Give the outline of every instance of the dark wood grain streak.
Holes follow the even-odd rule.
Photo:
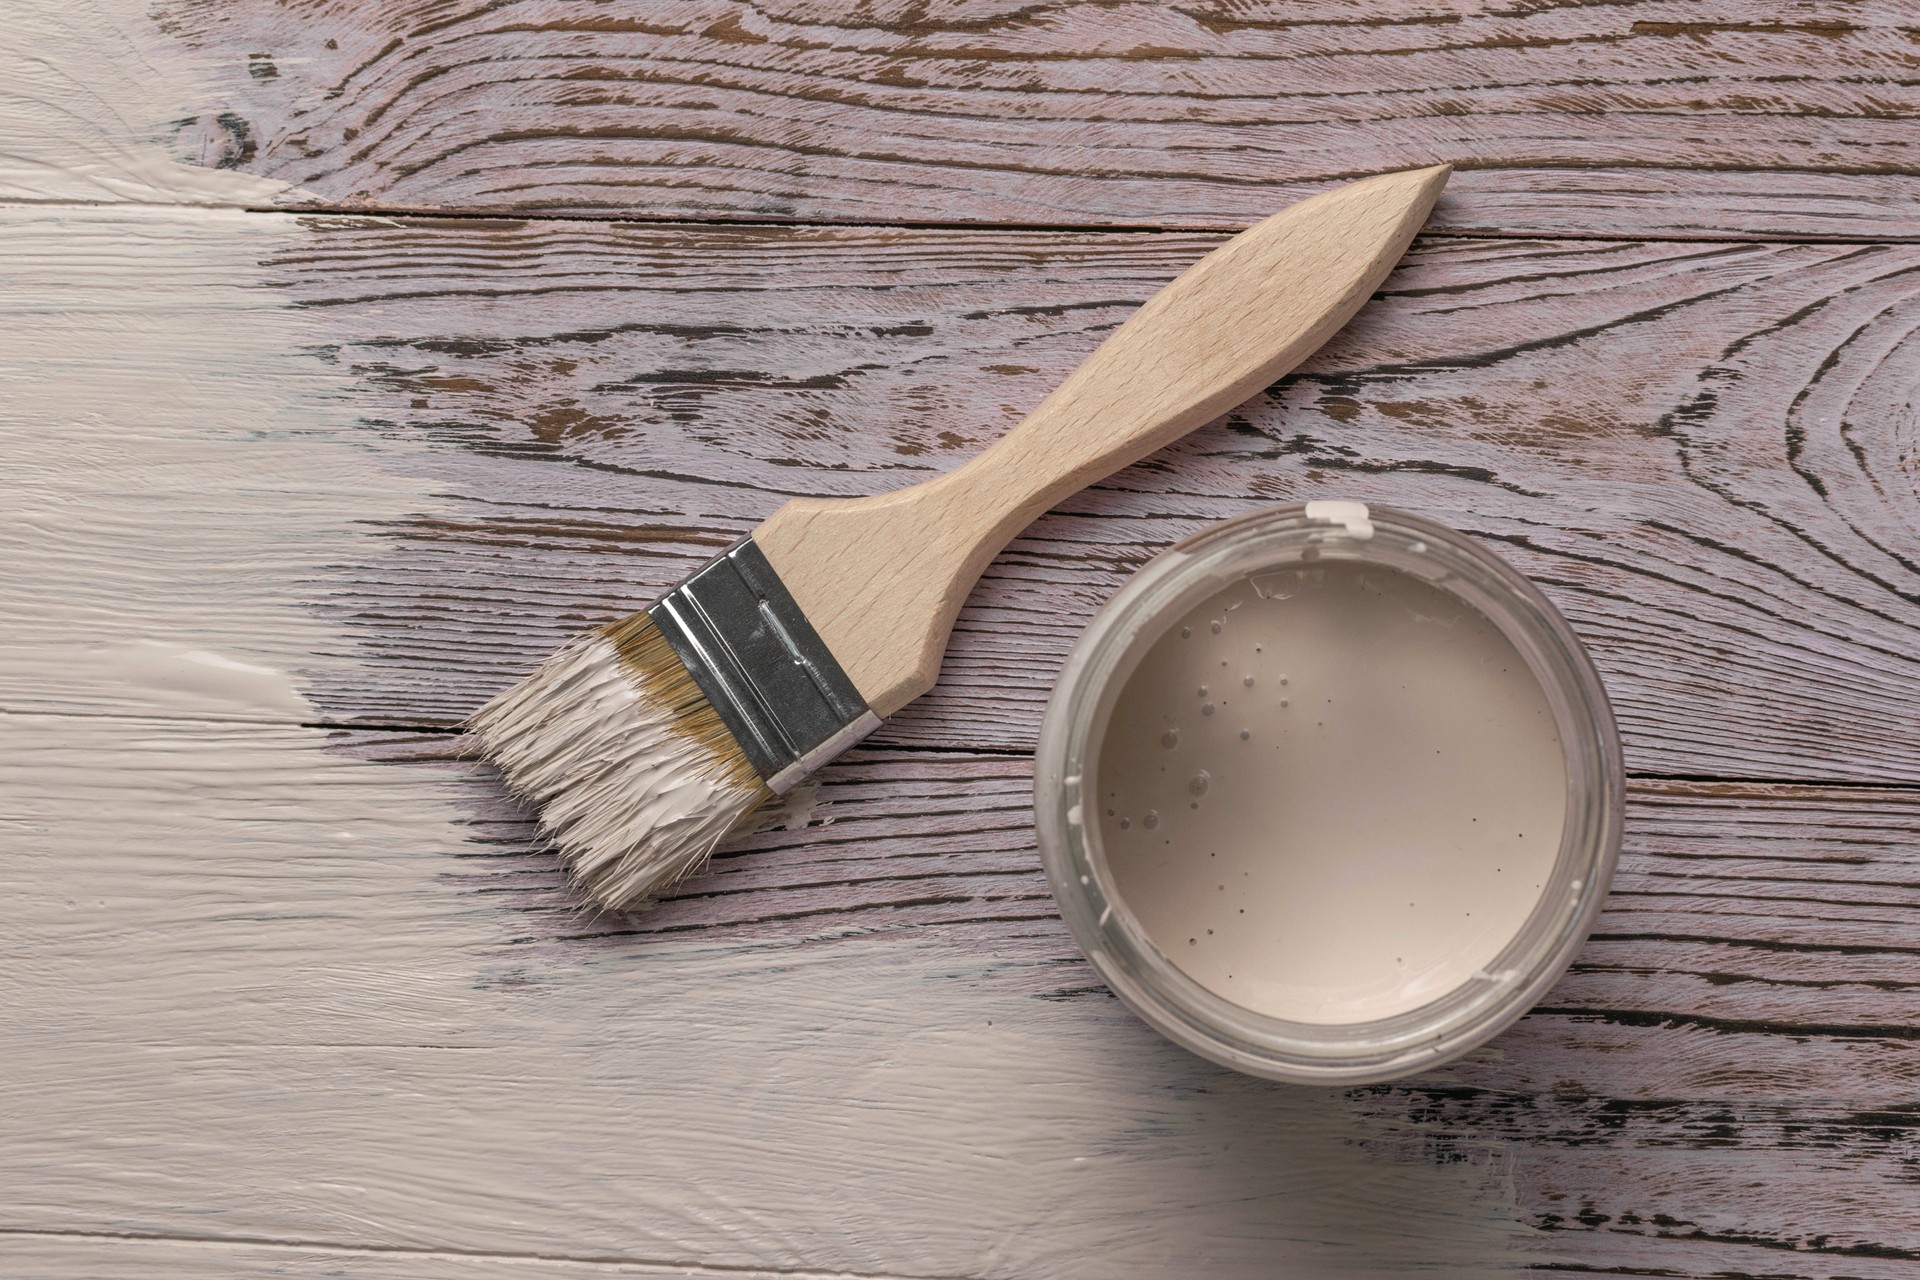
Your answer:
[[[1642,781],[1630,789],[1626,848],[1608,907],[1570,973],[1534,1011],[1482,1053],[1414,1081],[1362,1091],[1414,1154],[1507,1161],[1527,1222],[1541,1231],[1549,1270],[1623,1266],[1634,1274],[1896,1275],[1920,1259],[1920,1103],[1920,977],[1920,790]],[[459,739],[343,731],[336,749],[438,770],[465,796],[493,851],[470,857],[456,884],[524,915],[522,947],[570,951],[645,947],[683,937],[823,944],[898,929],[953,931],[979,951],[1029,957],[1034,999],[1109,1001],[1057,919],[1032,844],[1029,762],[1005,757],[857,750],[823,774],[816,794],[728,845],[709,870],[650,911],[625,918],[579,917],[523,813],[501,804],[486,767],[464,760]]]
[[[1450,161],[1461,167],[1437,225],[1456,231],[1569,235],[1910,237],[1920,233],[1920,27],[1900,5],[1852,4],[1841,11],[1740,2],[1713,9],[1666,1],[1459,7],[1424,2],[1191,5],[994,0],[869,5],[832,0],[581,8],[551,0],[416,0],[372,6],[339,0],[167,0],[157,8],[162,28],[227,77],[223,93],[181,124],[182,152],[294,182],[298,199],[329,207],[848,222],[1241,227],[1314,188],[1358,174]]]
[[[1920,250],[1898,247],[1428,241],[1418,246],[1373,304],[1303,370],[1235,413],[1062,506],[996,560],[961,616],[940,687],[889,725],[882,742],[915,747],[1027,749],[1058,664],[1092,612],[1151,554],[1208,521],[1280,501],[1349,496],[1425,512],[1472,532],[1531,574],[1575,623],[1608,678],[1636,771],[1674,776],[1920,781],[1920,556],[1911,365],[1920,315]],[[321,693],[326,716],[343,722],[451,725],[579,629],[646,603],[795,493],[851,495],[888,489],[954,465],[1017,420],[1147,294],[1215,242],[1207,237],[632,227],[486,222],[418,225],[316,220],[305,249],[272,268],[327,341],[314,354],[357,377],[356,407],[371,429],[416,441],[442,510],[384,530],[387,554],[314,589],[363,638],[369,659]]]

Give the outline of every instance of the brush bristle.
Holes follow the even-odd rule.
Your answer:
[[[771,795],[683,664],[644,612],[578,638],[557,652],[529,677],[487,704],[469,722],[485,753],[497,762],[511,787],[537,804],[542,824],[577,885],[596,902],[619,911],[639,906],[704,865],[718,841]]]

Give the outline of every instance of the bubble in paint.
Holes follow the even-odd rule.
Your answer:
[[[1188,784],[1188,789],[1193,796],[1203,796],[1209,791],[1211,783],[1210,773],[1202,769],[1192,777]]]
[[[1129,818],[1122,817],[1119,821],[1119,826],[1121,830],[1129,830],[1131,826],[1131,822]]]
[[[1178,745],[1179,739],[1177,728],[1170,728],[1161,735],[1160,742],[1164,748],[1171,749]]]
[[[1202,714],[1205,716],[1212,716],[1216,709],[1214,703],[1208,702],[1202,706]]]
[[[1252,674],[1248,674],[1243,677],[1243,687],[1253,687],[1255,683],[1255,678]]]
[[[1198,687],[1197,696],[1204,698],[1208,695],[1210,686],[1203,684]]]
[[[1223,627],[1222,621],[1218,620],[1213,620],[1210,625],[1210,629],[1211,633],[1216,635],[1221,634]]]
[[[1192,631],[1191,627],[1182,627],[1180,635],[1182,639],[1191,639]]]
[[[1249,729],[1243,728],[1239,732],[1239,736],[1240,740],[1245,741],[1250,739],[1251,734]]]
[[[1156,810],[1148,810],[1143,817],[1142,823],[1143,827],[1149,830],[1155,829],[1158,827],[1160,819]]]

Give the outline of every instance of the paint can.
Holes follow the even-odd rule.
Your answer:
[[[1439,1064],[1485,1043],[1530,1008],[1564,972],[1591,927],[1609,887],[1622,833],[1623,768],[1617,728],[1600,676],[1567,621],[1523,574],[1468,537],[1422,516],[1345,501],[1269,508],[1210,527],[1153,559],[1096,616],[1070,656],[1047,709],[1036,760],[1036,814],[1041,857],[1066,923],[1102,978],[1146,1022],[1188,1049],[1238,1070],[1297,1083],[1352,1084],[1391,1079]]]

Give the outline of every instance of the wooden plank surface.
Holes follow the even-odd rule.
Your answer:
[[[675,575],[697,541],[614,531],[632,511],[734,512],[797,487],[838,492],[924,466],[915,436],[833,380],[878,324],[1022,326],[909,375],[991,405],[991,382],[939,375],[997,345],[1037,364],[1093,337],[955,277],[921,235],[755,232],[813,272],[735,296],[707,232],[611,231],[652,254],[638,280],[678,279],[670,297],[530,266],[544,238],[580,229],[301,223],[283,216],[26,211],[0,221],[26,289],[10,293],[14,458],[28,501],[7,581],[39,602],[8,635],[7,831],[9,1122],[0,1181],[16,1187],[0,1244],[50,1277],[85,1274],[121,1234],[155,1238],[157,1269],[199,1237],[220,1250],[276,1241],[375,1276],[432,1272],[414,1256],[470,1251],[489,1265],[697,1265],[889,1275],[1165,1274],[1398,1274],[1417,1262],[1465,1276],[1531,1266],[1894,1276],[1914,1262],[1910,928],[1920,794],[1894,787],[1648,781],[1637,784],[1618,892],[1578,967],[1535,1014],[1475,1059],[1409,1084],[1346,1094],[1262,1086],[1161,1044],[1098,988],[1057,920],[1031,852],[1026,753],[983,732],[1015,658],[953,673],[971,701],[851,756],[658,911],[630,919],[581,917],[528,824],[449,734],[319,728],[355,705],[394,725],[507,673],[479,618],[574,608]],[[815,423],[793,466],[754,471],[740,437],[669,412],[547,443],[506,412],[445,412],[437,396],[493,397],[495,382],[566,375],[574,399],[639,372],[693,368],[679,345],[711,332],[707,369],[738,370],[747,344],[700,307],[734,307],[733,330],[802,337],[778,378],[675,376],[664,404],[748,404],[727,382],[839,394],[834,415],[730,413],[736,433]],[[1418,370],[1498,366],[1409,348],[1409,299],[1477,315],[1531,274],[1579,297],[1540,254],[1627,254],[1614,245],[1432,248],[1329,358],[1376,343]],[[1227,423],[1089,501],[1154,504],[1124,518],[1173,529],[1246,503],[1191,481],[1294,456]],[[1657,299],[1736,296],[1755,258],[1769,284],[1859,261],[1856,249],[1740,250],[1708,289],[1658,247],[1610,263]],[[1006,561],[1043,568],[1025,589],[1086,607],[1130,556],[1043,530]],[[1358,376],[1329,388],[1296,382],[1251,415],[1317,412],[1323,431],[1409,432]],[[1450,448],[1573,461],[1590,453],[1516,443],[1486,399],[1468,431],[1427,424]],[[565,337],[513,323],[516,280],[559,289]],[[1433,499],[1513,490],[1417,466],[1378,474]],[[1095,255],[1082,308],[1167,261],[1157,239],[1141,264]],[[1757,291],[1729,312],[1745,329],[1674,328],[1713,345],[1778,326]],[[1466,263],[1495,281],[1489,301],[1409,282]],[[1055,236],[1003,276],[1077,279]],[[882,315],[827,270],[895,283],[905,306]],[[608,333],[582,299],[623,297],[637,340]],[[1542,516],[1522,527],[1576,527],[1577,507],[1532,485]],[[434,686],[426,644],[476,666]],[[1801,617],[1845,591],[1810,569]],[[1708,702],[1667,734],[1728,732]],[[561,525],[491,531],[499,504]],[[1813,734],[1802,760],[1842,759],[1849,738]],[[436,337],[419,298],[470,322]],[[592,353],[623,339],[669,344],[611,359]],[[146,636],[174,647],[133,661],[122,646]],[[247,664],[209,681],[199,652]],[[450,291],[444,261],[485,269]],[[1784,619],[1741,634],[1797,637]],[[414,611],[369,607],[402,590]],[[1524,348],[1524,320],[1494,323]]]
[[[1349,497],[1419,509],[1488,539],[1542,584],[1593,648],[1623,718],[1631,767],[1649,774],[1920,781],[1920,670],[1910,638],[1920,618],[1910,379],[1920,251],[1904,247],[1438,242],[1419,246],[1363,316],[1297,375],[1217,424],[1062,506],[997,560],[962,615],[940,688],[902,714],[881,740],[899,745],[1027,750],[1058,664],[1092,611],[1152,552],[1208,521],[1277,501]],[[1201,237],[366,222],[281,219],[256,235],[267,289],[225,290],[233,321],[285,327],[276,402],[298,391],[382,443],[408,490],[434,493],[431,511],[388,502],[380,533],[305,589],[364,646],[355,660],[307,661],[322,714],[340,723],[450,726],[578,629],[642,605],[794,494],[875,493],[953,465],[1013,422],[1145,296],[1213,242]],[[13,217],[20,280],[54,282],[81,260],[143,289],[160,326],[200,312],[204,254],[238,229],[151,219],[72,230],[56,215]],[[126,376],[111,349],[62,355],[68,384]],[[31,675],[33,706],[66,706],[58,672]],[[96,543],[114,534],[67,507],[44,520],[79,523]]]
[[[1406,1084],[1343,1093],[1264,1085],[1202,1063],[1159,1041],[1098,988],[1053,914],[1016,908],[1043,891],[1037,872],[951,847],[955,828],[997,829],[1011,851],[1026,781],[1003,760],[855,758],[834,769],[806,818],[636,922],[582,920],[504,822],[484,823],[492,782],[459,762],[318,759],[298,726],[22,715],[4,782],[16,823],[66,815],[42,859],[9,862],[8,1008],[37,1010],[10,1030],[6,1224],[34,1232],[283,1241],[351,1252],[369,1274],[407,1274],[391,1251],[831,1270],[892,1275],[1269,1274],[1280,1262],[1318,1274],[1488,1274],[1520,1266],[1651,1264],[1675,1273],[1900,1275],[1920,1254],[1910,1177],[1919,1056],[1908,1013],[1919,792],[1688,784],[1637,786],[1618,892],[1574,971],[1521,1026],[1470,1060]],[[142,850],[116,847],[116,816],[150,813],[143,796],[171,817]],[[874,891],[864,904],[794,905],[823,882]],[[972,913],[917,914],[961,885]],[[104,909],[71,900],[68,883],[108,886]],[[122,766],[105,778],[92,766],[107,749]]]
[[[842,0],[581,7],[547,0],[281,5],[261,0],[165,0],[156,13],[169,38],[204,69],[206,92],[168,124],[176,153],[295,184],[294,202],[336,207],[769,220],[1238,227],[1339,178],[1448,160],[1461,167],[1437,225],[1455,231],[1566,235],[1914,237],[1920,178],[1915,14],[1901,3],[1692,5],[1675,0],[1510,6],[1439,3],[1074,4],[979,0],[875,6]]]
[[[1155,550],[1209,521],[1277,501],[1345,497],[1418,509],[1489,539],[1545,587],[1593,648],[1622,714],[1631,766],[1664,775],[1920,780],[1917,493],[1907,471],[1920,256],[1907,247],[1434,242],[1419,246],[1363,315],[1294,378],[1159,455],[1062,505],[996,562],[962,614],[940,689],[902,714],[882,740],[901,745],[1028,748],[1056,668],[1094,608]],[[1019,418],[1147,294],[1214,242],[1200,237],[475,224],[323,223],[269,270],[328,337],[322,355],[354,380],[355,405],[385,433],[421,442],[446,510],[390,529],[378,564],[357,567],[330,599],[377,652],[319,696],[341,722],[450,724],[576,629],[649,600],[792,495],[876,493],[952,466]]]
[[[401,1276],[413,1280],[693,1280],[721,1275],[743,1280],[845,1280],[845,1276],[818,1272],[729,1270],[635,1264],[615,1260],[488,1256],[458,1251],[358,1249],[267,1241],[250,1242],[101,1236],[28,1231],[0,1238],[0,1253],[15,1276],[138,1276],[145,1280],[287,1280],[388,1280]]]
[[[581,13],[554,5],[75,4],[29,7],[0,46],[0,467],[0,926],[0,1273],[39,1280],[119,1275],[1486,1276],[1516,1272],[1907,1277],[1920,1261],[1913,958],[1920,775],[1915,709],[1914,295],[1911,17],[1893,7],[1823,12],[1630,4],[1477,10],[741,7]],[[1527,1019],[1472,1058],[1411,1082],[1341,1093],[1269,1086],[1198,1062],[1151,1035],[1096,984],[1057,919],[1030,845],[1030,745],[1050,676],[1090,612],[1155,548],[1215,517],[1310,496],[1395,502],[1468,528],[1535,575],[1593,646],[1620,707],[1636,779],[1617,892],[1573,971]],[[1241,222],[1349,170],[1421,161],[1443,145],[1471,152],[1441,229],[1541,237],[1424,241],[1358,323],[1294,380],[1043,520],[997,563],[964,614],[942,689],[727,848],[708,873],[645,916],[583,915],[529,825],[449,728],[572,629],[644,601],[792,494],[871,493],[948,466],[1008,426],[1147,293]],[[567,213],[568,220],[291,217],[277,205]],[[812,219],[1093,226],[1076,231],[711,225]],[[1864,236],[1874,243],[1622,242],[1646,236]]]

